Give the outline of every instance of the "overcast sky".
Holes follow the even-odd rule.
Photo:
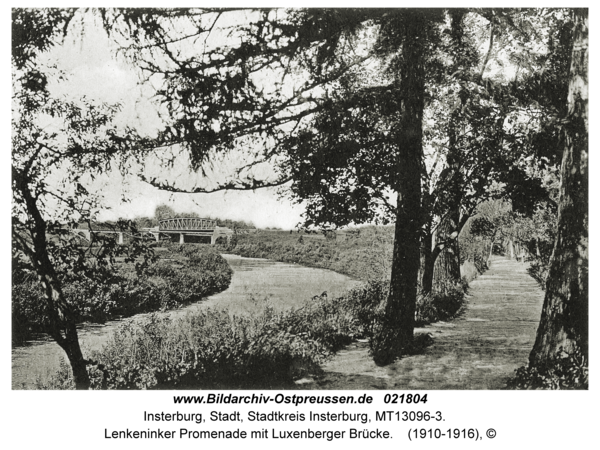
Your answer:
[[[132,219],[137,216],[153,216],[156,205],[167,204],[178,212],[194,212],[206,217],[251,221],[259,227],[280,227],[286,229],[295,227],[301,220],[302,208],[285,200],[280,200],[276,189],[265,189],[252,192],[221,192],[210,194],[175,194],[161,191],[141,181],[133,174],[124,177],[116,172],[95,182],[90,190],[103,193],[105,208],[99,212],[99,220],[114,220],[120,217]],[[67,38],[63,45],[56,47],[45,56],[48,62],[54,62],[68,75],[68,82],[51,86],[53,93],[75,99],[83,95],[100,101],[123,104],[123,109],[118,118],[119,123],[131,125],[146,133],[151,133],[159,128],[160,121],[155,108],[148,100],[148,93],[140,87],[134,70],[125,61],[116,59],[114,45],[93,21],[86,21],[83,39],[76,34]],[[176,174],[181,178],[185,171]]]

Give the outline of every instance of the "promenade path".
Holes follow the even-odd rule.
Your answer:
[[[451,322],[441,322],[422,328],[416,329],[414,333],[429,333],[433,339],[433,344],[425,349],[422,354],[405,357],[385,367],[377,367],[369,356],[367,343],[355,343],[337,354],[324,368],[325,374],[313,383],[307,384],[304,388],[313,389],[420,389],[424,390],[449,389],[502,389],[506,383],[506,379],[514,374],[515,369],[526,364],[533,345],[540,317],[544,294],[537,284],[526,272],[527,265],[513,260],[497,258],[492,261],[490,269],[471,283],[464,312]]]

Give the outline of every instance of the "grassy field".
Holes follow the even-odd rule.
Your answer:
[[[282,262],[295,263],[311,267],[323,268],[335,271],[363,281],[388,279],[391,271],[394,231],[393,226],[368,226],[355,229],[336,237],[327,238],[322,234],[309,234],[285,231],[262,230],[256,234],[237,235],[230,243],[221,242],[218,247],[221,252],[256,258],[264,258]],[[461,274],[468,283],[477,276],[478,272],[472,259],[475,254],[472,243],[465,239],[461,243],[461,252],[467,257],[461,267]]]
[[[285,231],[262,230],[256,234],[237,235],[229,244],[222,244],[218,246],[221,252],[235,254],[246,257],[265,258],[288,263],[295,263],[311,267],[323,268],[335,271],[363,281],[388,277],[391,269],[393,234],[393,227],[379,227],[371,226],[360,228],[334,238],[327,238],[322,234],[309,234]]]

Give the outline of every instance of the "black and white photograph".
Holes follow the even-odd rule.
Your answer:
[[[405,4],[292,7],[205,6],[192,7],[11,7],[11,350],[10,399],[50,399],[44,409],[64,397],[82,406],[97,395],[66,390],[121,391],[108,396],[130,411],[131,421],[112,428],[100,423],[91,448],[116,439],[151,443],[217,446],[218,439],[248,439],[248,445],[369,445],[375,439],[388,449],[427,439],[433,445],[466,445],[466,441],[519,442],[493,424],[471,426],[451,410],[464,399],[512,399],[515,418],[529,410],[568,443],[555,414],[569,414],[564,404],[551,414],[547,407],[563,394],[580,404],[590,400],[589,342],[588,7],[417,7]],[[590,437],[593,413],[581,410],[583,434]],[[134,399],[162,398],[161,405],[136,407]],[[531,436],[532,441],[553,443],[551,436]],[[265,403],[235,410],[235,403]]]

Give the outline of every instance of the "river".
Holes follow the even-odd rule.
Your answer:
[[[241,313],[260,307],[267,302],[281,309],[301,306],[307,300],[324,292],[329,296],[339,296],[352,287],[357,286],[359,282],[348,277],[328,270],[305,267],[293,264],[280,263],[265,259],[245,258],[233,255],[224,255],[233,270],[231,284],[227,290],[209,297],[199,302],[180,309],[163,313],[175,317],[205,307],[224,307],[235,313]],[[12,349],[12,389],[34,389],[36,379],[45,378],[59,367],[60,357],[65,354],[56,343],[48,338],[40,337],[24,346]],[[87,351],[101,348],[107,337],[122,321],[112,321],[102,325],[83,324],[79,329],[79,336],[84,355]],[[129,320],[144,316],[140,314]]]

